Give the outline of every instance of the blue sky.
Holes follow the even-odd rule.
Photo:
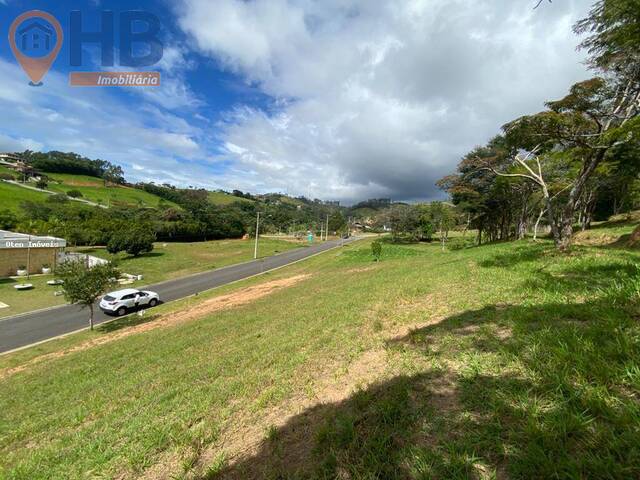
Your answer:
[[[517,116],[541,109],[544,101],[561,96],[571,84],[588,76],[570,26],[587,12],[589,0],[569,0],[532,10],[534,2],[505,0],[392,0],[384,3],[361,0],[236,0],[116,1],[100,0],[48,1],[0,0],[0,25],[5,39],[12,19],[27,10],[42,9],[54,15],[68,33],[70,10],[81,10],[86,30],[97,29],[101,11],[147,10],[161,18],[164,59],[148,69],[162,71],[161,88],[75,88],[67,85],[70,70],[100,71],[98,49],[87,45],[82,67],[70,69],[68,40],[40,88],[29,87],[6,42],[0,42],[0,106],[4,112],[0,130],[0,152],[28,149],[69,151],[122,164],[129,179],[258,192],[276,191],[347,202],[378,196],[407,200],[439,197],[434,181],[451,171],[463,153],[497,133],[499,126]]]

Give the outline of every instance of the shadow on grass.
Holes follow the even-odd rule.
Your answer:
[[[151,322],[157,320],[162,315],[156,314],[150,314],[146,312],[144,315],[140,315],[136,312],[121,318],[116,318],[106,323],[101,324],[96,327],[96,330],[101,333],[112,333],[121,329],[135,326]]]
[[[576,304],[549,303],[536,306],[494,305],[461,313],[387,342],[388,349],[401,355],[409,353],[431,362],[434,367],[412,375],[399,376],[361,390],[341,402],[317,405],[290,419],[283,427],[268,429],[255,452],[220,470],[213,469],[201,478],[274,479],[303,478],[338,479],[455,479],[640,478],[640,328],[632,316],[605,299]]]

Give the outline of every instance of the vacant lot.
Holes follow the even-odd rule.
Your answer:
[[[120,268],[125,273],[143,275],[143,281],[137,282],[132,286],[140,287],[161,281],[171,279],[247,261],[253,260],[253,242],[242,240],[222,240],[209,242],[156,244],[154,251],[136,258],[120,253],[116,258]],[[9,308],[0,308],[0,318],[48,307],[65,304],[64,296],[53,296],[58,287],[48,286],[45,282],[55,277],[50,276],[34,276],[28,282],[34,284],[35,289],[27,291],[16,291],[13,287],[18,283],[27,282],[23,279],[0,279],[0,302],[7,304]],[[286,241],[263,239],[260,243],[260,257],[268,256],[294,248],[299,246]],[[103,249],[87,248],[80,248],[76,250],[109,259],[114,258]]]
[[[52,173],[54,174],[47,174],[52,180],[46,189],[59,193],[66,194],[73,189],[81,192],[83,199],[106,206],[118,205],[132,205],[142,207],[157,207],[161,201],[160,197],[138,189],[130,187],[113,185],[105,186],[104,180],[95,177],[79,175]],[[162,201],[167,206],[178,207],[171,202]]]
[[[640,474],[640,349],[638,252],[604,246],[580,246],[569,255],[558,255],[548,244],[525,241],[442,253],[437,245],[383,246],[383,261],[373,264],[367,242],[357,243],[250,281],[158,309],[155,317],[125,320],[0,359],[0,462],[4,478],[343,478],[347,479],[440,478],[638,478]]]

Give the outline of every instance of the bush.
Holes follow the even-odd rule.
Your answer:
[[[6,210],[0,210],[0,229],[7,230],[11,230],[15,229],[18,224],[18,218],[12,211],[4,209]]]
[[[152,251],[154,247],[153,243],[156,238],[154,233],[149,225],[141,225],[127,229],[121,229],[113,233],[107,245],[107,252],[114,254],[124,251],[130,255],[136,257],[143,253],[147,253]]]
[[[70,190],[67,192],[67,196],[71,198],[79,198],[83,197],[83,195],[79,190],[73,189],[74,190]]]
[[[48,186],[48,182],[46,181],[47,180],[41,179],[36,182],[36,187],[39,189],[46,189]]]
[[[470,242],[463,238],[452,238],[454,239],[450,239],[447,243],[447,248],[452,251],[460,250],[471,247],[472,245]]]
[[[372,255],[374,259],[376,262],[380,261],[382,253],[382,244],[380,240],[375,240],[371,245],[371,249]]]
[[[0,173],[0,180],[4,180],[11,181],[15,180],[15,176],[10,173],[6,173],[2,172],[4,173]]]

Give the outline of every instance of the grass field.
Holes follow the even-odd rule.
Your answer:
[[[138,287],[165,280],[186,276],[191,274],[239,263],[253,259],[253,242],[238,240],[222,240],[209,242],[156,244],[155,251],[137,258],[122,254],[117,256],[119,268],[126,273],[145,276],[143,280],[132,285]],[[13,287],[19,281],[11,279],[0,280],[0,302],[7,304],[9,308],[0,308],[0,318],[48,307],[64,304],[64,297],[52,295],[55,289],[45,284],[53,276],[35,276],[28,281],[34,284],[34,290],[17,292]],[[260,258],[297,247],[297,245],[286,241],[264,239],[260,243]],[[74,250],[109,259],[114,258],[103,249],[79,248]]]
[[[81,192],[83,196],[81,198],[103,205],[108,206],[116,204],[125,204],[146,207],[157,207],[161,199],[157,196],[141,190],[129,187],[121,186],[112,186],[106,187],[103,180],[99,178],[81,175],[59,174],[47,174],[56,182],[50,182],[47,188],[52,191],[65,194],[72,190],[77,190]],[[165,204],[175,207],[176,205],[171,202],[165,202]]]
[[[558,255],[549,244],[524,241],[442,252],[437,245],[384,245],[382,262],[372,263],[368,242],[360,242],[261,277],[160,308],[151,317],[119,320],[113,324],[0,358],[0,477],[9,479],[70,478],[233,478],[456,479],[639,478],[640,470],[640,252],[611,247],[578,246],[568,255]]]
[[[223,192],[217,192],[210,191],[208,194],[209,201],[214,204],[222,206],[227,205],[238,202],[253,203],[253,200],[248,199],[231,195]]]
[[[50,195],[27,189],[1,181],[0,182],[0,209],[7,209],[16,212],[20,210],[20,204],[24,201],[43,201],[50,197]]]
[[[116,259],[119,267],[122,271],[131,274],[144,276],[144,283],[152,283],[171,279],[247,261],[253,260],[254,248],[254,242],[250,240],[221,240],[217,241],[190,243],[156,243],[154,251],[136,258],[123,253],[113,257],[103,248],[78,248],[77,251],[108,259]],[[266,257],[300,246],[291,242],[264,238],[259,242],[259,258]]]
[[[58,288],[46,284],[46,282],[55,278],[51,275],[44,276],[32,276],[28,280],[23,278],[19,280],[6,278],[0,280],[0,302],[10,306],[7,308],[0,308],[0,318],[14,315],[26,312],[63,304],[65,303],[64,297],[60,296],[55,296],[54,293]],[[27,291],[18,291],[13,287],[19,283],[30,283],[34,285],[34,289]]]

